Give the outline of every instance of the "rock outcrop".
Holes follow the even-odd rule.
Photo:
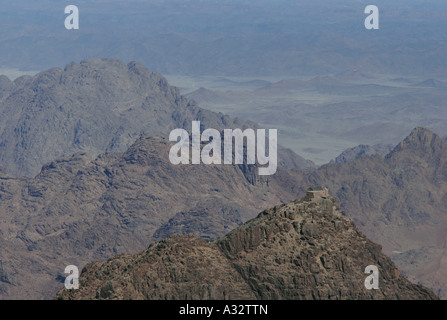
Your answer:
[[[119,255],[105,262],[94,262],[86,265],[80,276],[80,288],[76,290],[61,289],[57,294],[56,299],[306,299],[310,300],[343,299],[438,299],[431,291],[421,286],[413,284],[401,276],[399,271],[388,257],[381,252],[381,247],[367,239],[340,210],[336,198],[329,197],[308,197],[266,210],[220,239],[210,242],[190,236],[176,236],[151,244],[147,250],[135,255]],[[365,288],[365,268],[369,265],[376,265],[379,271],[379,289],[369,289]]]

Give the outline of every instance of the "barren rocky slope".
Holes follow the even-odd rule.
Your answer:
[[[342,202],[344,210],[366,236],[383,246],[384,252],[393,258],[408,278],[432,288],[439,296],[445,297],[447,278],[445,274],[445,232],[447,224],[445,212],[445,175],[446,143],[433,133],[423,128],[417,128],[386,157],[365,156],[348,163],[327,165],[313,172],[279,170],[275,175],[261,178],[253,166],[173,166],[168,159],[169,142],[160,138],[141,137],[126,153],[102,155],[95,160],[81,154],[49,163],[36,178],[15,178],[2,172],[0,179],[0,242],[0,297],[5,298],[48,298],[53,296],[64,277],[63,270],[67,264],[83,265],[93,260],[103,260],[120,253],[134,253],[146,247],[150,242],[163,239],[173,234],[193,234],[209,240],[220,237],[250,218],[260,210],[302,196],[307,185],[326,185]]]
[[[190,236],[176,236],[151,244],[147,250],[134,255],[119,255],[105,262],[92,262],[84,268],[80,277],[80,288],[76,290],[61,289],[57,294],[56,299],[309,299],[313,300],[328,299],[433,299],[437,298],[429,289],[413,284],[403,278],[390,259],[381,252],[381,247],[367,239],[339,209],[336,199],[329,197],[306,197],[302,199],[264,211],[256,217],[217,241],[209,242]],[[379,268],[379,289],[365,289],[365,268],[370,264]]]
[[[63,275],[65,266],[72,264],[82,266],[89,261],[108,258],[119,253],[135,253],[148,246],[153,239],[159,239],[174,233],[190,233],[207,238],[220,237],[255,215],[259,210],[295,198],[295,191],[289,187],[287,175],[280,168],[274,176],[258,176],[256,165],[174,165],[170,163],[168,154],[172,143],[165,139],[142,136],[124,153],[115,153],[102,154],[93,160],[84,154],[76,154],[68,158],[51,162],[34,178],[16,178],[4,173],[0,173],[0,299],[27,298],[39,299],[54,296]]]

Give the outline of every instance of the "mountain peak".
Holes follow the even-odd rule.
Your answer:
[[[206,242],[191,236],[176,236],[151,244],[147,250],[135,255],[121,255],[104,262],[95,262],[87,265],[80,276],[81,287],[77,290],[60,290],[56,299],[269,299],[306,299],[315,300],[338,299],[438,299],[430,290],[411,283],[403,277],[389,258],[382,254],[380,246],[367,239],[356,227],[352,221],[344,216],[338,207],[338,202],[323,189],[308,189],[317,194],[263,211],[255,218],[216,241]],[[378,267],[380,278],[379,290],[369,290],[363,285],[367,276],[363,271],[370,265]]]
[[[408,136],[395,147],[391,153],[387,155],[386,159],[401,158],[399,159],[406,158],[409,153],[411,154],[411,158],[415,159],[415,156],[421,159],[429,160],[433,158],[439,159],[438,154],[445,152],[445,144],[439,136],[428,129],[424,127],[415,127],[412,131]]]
[[[434,135],[435,135],[432,131],[425,127],[419,126],[413,129],[410,134],[407,138],[422,137],[427,137],[427,136],[431,137]]]
[[[401,143],[403,148],[428,148],[434,144],[438,144],[441,140],[441,138],[430,130],[424,127],[416,127],[411,131],[410,135],[405,138]]]
[[[201,108],[180,94],[179,89],[170,85],[162,75],[155,71],[151,72],[140,63],[132,61],[127,64],[121,61],[107,58],[93,58],[67,64],[64,69],[54,68],[40,72],[34,76],[23,76],[12,82],[5,77],[0,77],[0,109],[3,121],[0,121],[0,162],[6,172],[20,176],[35,176],[43,165],[56,159],[66,157],[77,152],[86,152],[89,156],[94,157],[103,152],[124,152],[140,134],[167,137],[172,129],[179,128],[190,130],[191,121],[198,120],[206,127],[221,130],[225,128],[257,128],[255,123],[231,117]],[[290,168],[307,165],[305,160],[290,151],[283,152],[279,147],[281,165]]]

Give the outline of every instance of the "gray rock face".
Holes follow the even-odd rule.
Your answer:
[[[359,145],[355,147],[347,149],[348,150],[343,151],[340,155],[335,158],[334,163],[344,163],[352,161],[357,158],[361,156],[365,156],[378,155],[383,157],[389,153],[393,149],[393,145],[378,144],[373,146],[367,145]]]
[[[138,254],[117,256],[105,262],[96,262],[86,265],[80,277],[80,288],[76,290],[61,289],[57,294],[56,299],[288,299],[311,300],[342,299],[437,299],[433,292],[421,286],[415,285],[403,278],[390,259],[381,253],[381,247],[367,239],[339,210],[337,200],[329,196],[321,199],[303,199],[264,211],[256,217],[215,242],[208,242],[189,236],[175,236],[153,244],[146,250]],[[367,290],[364,285],[365,276],[364,270],[367,265],[375,265],[379,270],[379,289]]]
[[[153,240],[162,240],[173,234],[184,235],[195,235],[208,240],[214,239],[219,234],[227,232],[237,227],[247,220],[252,217],[248,209],[236,203],[229,203],[218,197],[212,196],[199,203],[194,207],[186,211],[176,213],[168,222],[164,224],[154,232]]]
[[[53,160],[82,151],[93,157],[105,151],[114,152],[124,152],[142,133],[147,135],[167,137],[172,129],[183,128],[190,132],[191,120],[199,120],[206,127],[218,129],[257,127],[254,123],[231,118],[223,114],[205,110],[180,95],[179,90],[169,85],[166,79],[156,72],[150,72],[142,65],[136,62],[125,63],[110,59],[90,59],[75,63],[69,63],[64,70],[55,68],[44,71],[32,77],[24,75],[12,82],[4,76],[0,77],[0,165],[4,171],[16,175],[34,176],[40,171],[41,166]],[[288,168],[314,165],[286,149],[279,165]]]

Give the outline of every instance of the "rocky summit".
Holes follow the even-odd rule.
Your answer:
[[[79,289],[74,290],[60,289],[55,299],[290,299],[324,300],[329,299],[438,299],[435,294],[422,286],[413,284],[403,277],[392,261],[381,252],[381,247],[366,238],[339,208],[338,201],[326,192],[310,190],[304,198],[263,211],[256,217],[219,239],[210,242],[191,236],[176,235],[150,245],[147,250],[133,255],[126,254],[116,256],[105,262],[92,262],[84,267],[80,276]],[[370,265],[377,266],[379,289],[366,289],[365,280],[370,274],[365,274],[365,268]]]
[[[67,157],[80,151],[94,157],[104,152],[124,152],[142,134],[154,136],[168,137],[171,130],[178,128],[191,129],[191,120],[199,120],[205,128],[212,128],[220,130],[227,128],[256,128],[257,124],[200,108],[195,102],[184,97],[176,87],[170,86],[167,80],[156,71],[151,72],[141,64],[134,61],[126,64],[120,60],[93,58],[67,64],[64,69],[54,68],[43,71],[34,76],[22,76],[11,82],[6,76],[0,76],[0,166],[5,172],[18,176],[35,176],[45,164],[62,157]],[[290,168],[295,167],[314,167],[313,163],[302,158],[287,149],[279,148],[281,166]]]
[[[383,252],[392,258],[401,271],[405,273],[411,281],[422,284],[430,288],[443,299],[447,299],[447,255],[447,217],[446,213],[447,197],[447,143],[435,133],[423,127],[417,127],[385,157],[378,155],[362,156],[345,163],[334,163],[323,166],[307,175],[297,172],[298,179],[305,178],[299,185],[317,185],[324,184],[340,201],[342,208],[368,238],[383,246]]]

